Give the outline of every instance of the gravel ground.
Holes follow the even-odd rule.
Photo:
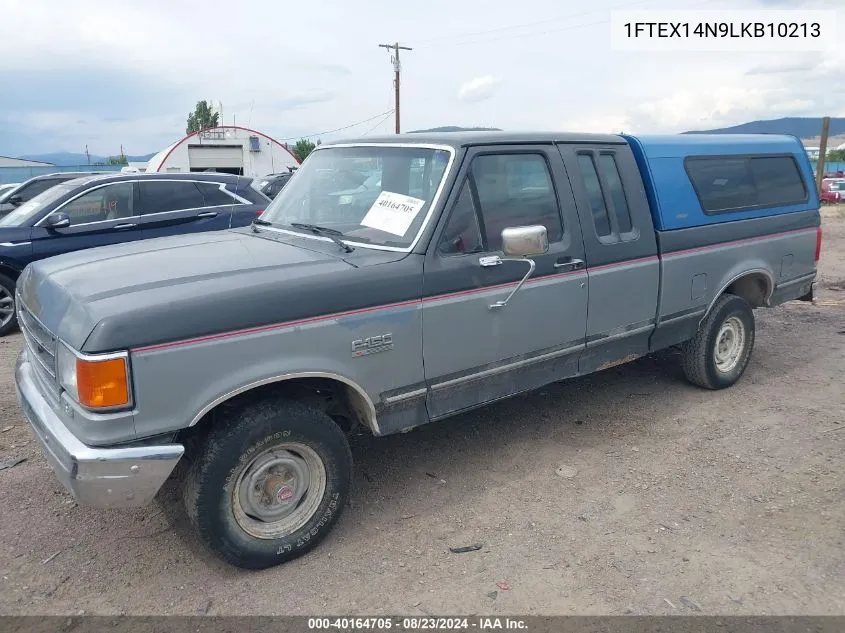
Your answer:
[[[746,375],[734,388],[713,394],[684,383],[675,353],[663,353],[578,380],[563,383],[401,436],[355,441],[356,479],[352,504],[328,538],[311,554],[271,571],[245,572],[225,566],[200,549],[188,530],[175,493],[168,489],[152,507],[129,511],[101,511],[78,507],[54,479],[16,405],[12,369],[21,341],[19,333],[0,340],[0,458],[25,458],[24,462],[0,472],[0,613],[7,614],[325,614],[625,614],[845,614],[845,503],[842,468],[845,447],[845,208],[824,210],[824,240],[819,301],[759,311],[756,348]],[[448,546],[483,543],[479,551],[453,555]]]

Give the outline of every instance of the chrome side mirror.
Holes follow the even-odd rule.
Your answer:
[[[547,229],[541,225],[530,225],[532,226],[510,227],[506,228],[501,232],[503,252],[506,256],[525,257],[537,256],[547,253],[549,249]]]

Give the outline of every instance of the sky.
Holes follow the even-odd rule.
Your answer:
[[[671,133],[787,116],[845,116],[845,46],[831,52],[630,52],[611,45],[611,16],[614,11],[652,11],[656,20],[669,9],[706,10],[835,9],[842,0],[590,0],[428,0],[424,2],[381,0],[291,3],[274,0],[109,0],[4,0],[0,29],[0,155],[13,156],[59,151],[112,155],[153,153],[184,136],[187,116],[200,98],[222,104],[222,122],[253,128],[281,140],[310,136],[326,141],[393,132],[393,69],[388,52],[377,45],[397,41],[413,50],[401,52],[401,121],[403,131],[448,125],[589,132]],[[840,42],[845,40],[845,7],[838,16]]]

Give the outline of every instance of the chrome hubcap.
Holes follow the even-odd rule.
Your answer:
[[[729,372],[735,368],[740,360],[744,346],[746,337],[745,328],[741,320],[737,317],[731,316],[722,325],[716,337],[715,352],[715,360],[716,366],[719,371],[724,373]]]
[[[14,315],[14,300],[12,296],[4,287],[0,286],[0,326],[4,326],[10,322]]]
[[[252,459],[240,472],[233,494],[233,509],[236,521],[243,530],[257,538],[273,539],[283,537],[301,528],[315,513],[325,492],[327,479],[324,464],[315,451],[306,445],[291,443],[285,443],[265,450]]]

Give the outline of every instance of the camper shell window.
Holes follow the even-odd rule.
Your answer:
[[[808,202],[808,192],[801,172],[793,155],[763,155],[696,156],[684,158],[685,169],[704,212],[709,215],[744,210],[785,206]]]

